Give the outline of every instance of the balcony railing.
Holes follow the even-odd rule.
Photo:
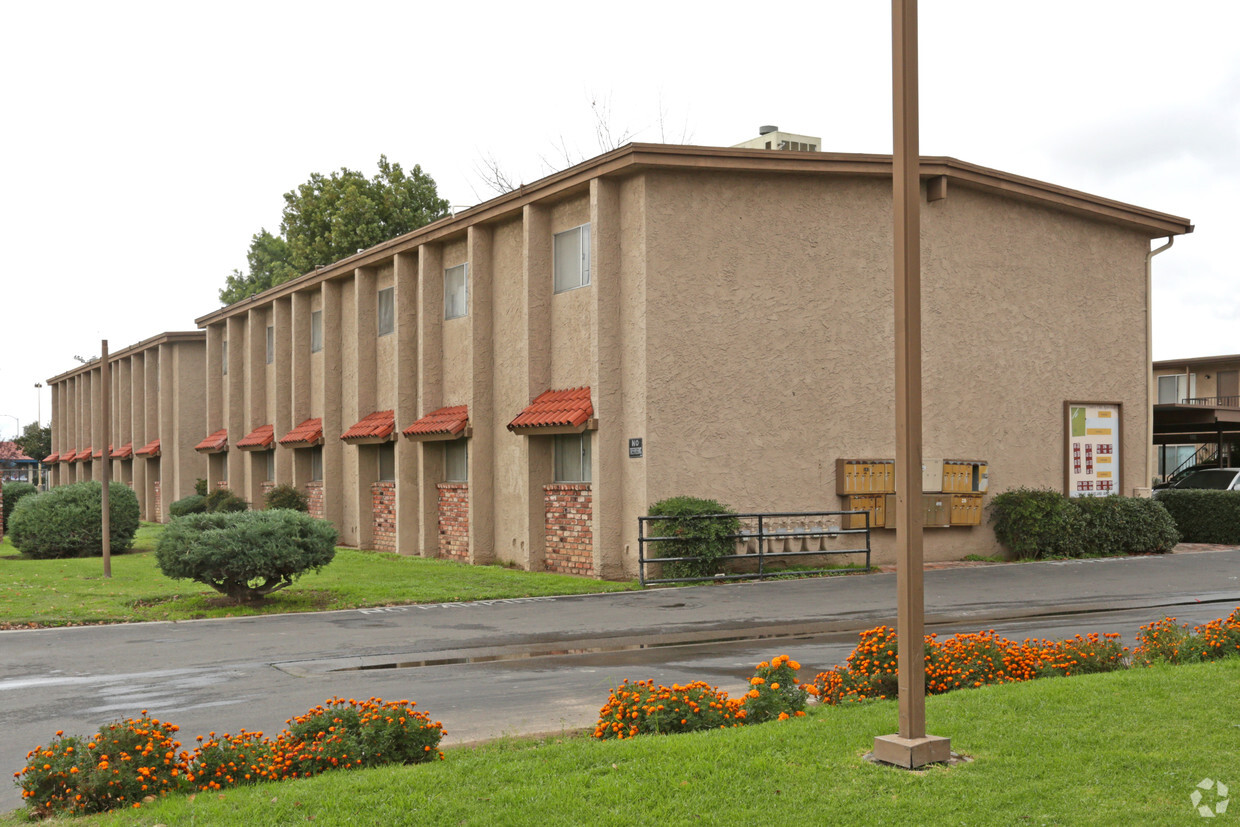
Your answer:
[[[1181,404],[1208,407],[1229,407],[1240,408],[1240,395],[1188,398],[1182,400]]]

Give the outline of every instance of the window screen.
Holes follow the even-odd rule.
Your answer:
[[[392,333],[394,329],[394,288],[386,288],[378,292],[377,325],[377,335],[382,336]]]
[[[274,360],[274,326],[266,326],[266,364],[272,364]]]
[[[554,481],[558,483],[591,482],[591,443],[589,431],[581,434],[560,435],[554,436]]]
[[[445,442],[445,480],[449,482],[468,482],[468,444],[465,438]]]
[[[462,264],[445,270],[444,292],[445,300],[445,319],[452,319],[466,316],[468,311],[468,264]]]
[[[318,352],[322,350],[323,344],[322,310],[311,312],[311,335],[310,348],[311,352]]]
[[[590,225],[585,225],[554,235],[554,292],[561,292],[585,286],[590,284]]]
[[[379,446],[378,467],[378,477],[379,481],[394,481],[396,478],[395,461],[395,443],[385,443]]]

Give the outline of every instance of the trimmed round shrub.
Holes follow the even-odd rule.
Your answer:
[[[735,514],[729,507],[716,501],[685,496],[667,498],[654,504],[648,510],[649,516],[668,517],[672,519],[654,521],[647,526],[652,536],[675,538],[650,544],[650,557],[655,558],[691,557],[695,559],[674,561],[662,564],[662,577],[670,578],[710,577],[721,570],[723,558],[734,553],[735,543],[734,537],[740,530],[740,520],[736,516],[707,519],[708,515],[730,515]]]
[[[157,564],[166,576],[176,579],[189,579],[206,585],[241,602],[261,600],[266,595],[290,585],[306,572],[319,570],[334,558],[337,531],[331,523],[288,510],[224,512],[187,515],[170,523],[161,536],[156,549]]]
[[[196,478],[194,486],[195,490],[195,493],[205,498],[208,493],[208,481],[204,478]]]
[[[1085,550],[1080,538],[1085,525],[1082,513],[1067,497],[1051,489],[1016,488],[997,495],[991,503],[990,519],[999,542],[1020,558],[1035,558],[1060,556],[1077,557]]]
[[[169,507],[169,514],[174,518],[197,513],[205,513],[206,509],[206,498],[198,494],[194,494],[173,502]]]
[[[268,491],[265,496],[265,508],[270,509],[287,509],[306,513],[309,509],[308,498],[293,485],[281,484]]]
[[[1160,492],[1158,501],[1170,514],[1184,542],[1229,544],[1240,544],[1240,492],[1196,489],[1168,489]]]
[[[228,488],[220,488],[210,492],[205,499],[206,511],[210,513],[227,513],[244,511],[248,509],[248,503]]]
[[[10,532],[13,545],[25,554],[39,559],[102,555],[102,484],[97,481],[85,481],[54,488],[49,491],[22,498],[13,512]],[[110,487],[110,547],[112,552],[122,552],[130,548],[139,525],[139,508],[136,494],[123,483],[111,482]]]
[[[14,508],[19,500],[29,495],[38,493],[37,487],[31,483],[18,481],[4,482],[0,490],[2,491],[3,505],[2,517],[0,517],[0,526],[8,526]]]

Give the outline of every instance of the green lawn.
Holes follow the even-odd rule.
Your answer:
[[[472,566],[450,561],[417,558],[339,548],[334,561],[319,573],[306,575],[292,587],[276,593],[258,607],[238,607],[207,587],[186,580],[173,581],[160,574],[152,552],[163,526],[144,523],[136,536],[134,551],[112,556],[112,579],[103,579],[101,559],[25,560],[6,538],[0,545],[0,628],[162,620],[172,620],[356,608],[361,607],[619,591],[636,588],[636,583],[616,583],[562,575],[526,572],[495,566]]]
[[[77,823],[166,825],[405,824],[504,825],[766,824],[924,825],[1172,825],[1201,823],[1189,800],[1198,782],[1210,777],[1240,791],[1240,657],[1226,661],[992,686],[928,698],[929,731],[951,737],[953,748],[976,759],[971,763],[912,772],[873,765],[862,758],[875,735],[893,732],[898,714],[894,702],[814,709],[806,719],[707,733],[600,742],[576,736],[537,742],[513,740],[481,747],[449,749],[444,763],[331,774],[313,779],[167,799],[137,811],[80,819]]]

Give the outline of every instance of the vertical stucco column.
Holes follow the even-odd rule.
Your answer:
[[[418,275],[417,338],[418,370],[416,380],[418,389],[417,416],[423,416],[443,406],[443,336],[442,332],[444,309],[442,247],[438,244],[426,244],[419,247]],[[438,557],[438,484],[444,477],[442,446],[425,442],[417,442],[415,448],[417,458],[418,528],[418,555],[425,557]],[[472,409],[468,412],[472,420],[475,415]]]
[[[115,414],[114,419],[116,435],[113,443],[118,451],[128,442],[132,447],[133,438],[132,403],[132,366],[133,354],[117,360],[114,381]],[[114,470],[114,478],[124,482],[132,482],[132,477],[123,474],[125,460],[117,460]]]
[[[233,445],[255,428],[272,423],[267,407],[266,331],[267,309],[251,308],[246,315],[246,350],[245,359],[247,366],[245,373],[247,408],[246,423],[243,432],[229,435]],[[256,509],[261,509],[264,505],[262,484],[266,477],[266,453],[260,451],[248,452],[244,463],[247,469],[245,487],[237,492]]]
[[[350,414],[342,418],[342,430],[335,437],[375,410],[376,390],[376,326],[377,306],[376,275],[372,268],[356,268],[353,281],[354,299],[353,303],[355,338],[351,348],[346,345],[345,352],[352,356],[352,363],[348,368],[353,374],[356,391],[352,400],[344,400]],[[350,487],[351,509],[356,516],[358,548],[373,548],[373,510],[371,485],[378,480],[378,451],[372,446],[342,445],[342,450],[351,469],[344,477],[353,482]]]
[[[130,372],[131,424],[135,455],[133,463],[133,489],[138,500],[141,518],[148,521],[152,520],[148,506],[150,502],[147,496],[146,485],[146,473],[147,459],[136,455],[137,451],[155,437],[147,437],[145,385],[146,381],[146,352],[142,351],[132,355]]]
[[[224,426],[227,430],[227,472],[228,486],[240,496],[245,497],[246,487],[246,453],[235,448],[236,442],[246,435],[246,396],[247,384],[246,339],[247,325],[245,316],[239,314],[228,317],[226,322],[227,356],[228,374],[226,378],[227,395]]]
[[[526,205],[523,209],[523,258],[522,267],[525,302],[525,353],[527,404],[541,393],[550,389],[551,373],[551,300],[553,289],[552,258],[552,241],[549,212],[544,206]],[[522,440],[522,449],[525,459],[525,524],[519,529],[525,540],[527,552],[523,567],[532,571],[541,570],[544,565],[546,540],[544,486],[553,479],[552,458],[552,441],[546,438],[516,437]]]
[[[487,226],[475,225],[469,228],[467,238],[467,255],[470,273],[469,315],[471,342],[470,390],[469,412],[471,421],[474,425],[468,453],[469,472],[469,560],[477,565],[495,561],[495,533],[494,518],[496,497],[494,467],[494,339],[492,249],[492,230]]]
[[[144,352],[144,369],[145,381],[143,390],[145,411],[144,417],[146,424],[148,442],[160,438],[162,456],[164,440],[171,442],[171,435],[164,436],[160,430],[161,425],[159,415],[160,410],[158,390],[159,380],[159,350],[157,346]],[[156,483],[161,478],[163,460],[161,456],[148,459],[145,464],[145,490],[147,498],[149,519],[166,521],[166,507],[163,514],[156,513],[154,493]],[[176,456],[170,449],[169,456]]]
[[[89,443],[97,453],[102,449],[102,456],[107,456],[107,440],[109,435],[103,431],[102,398],[102,361],[98,361],[90,372],[90,394],[88,400],[88,407],[90,419]],[[102,467],[103,459],[96,459],[92,458],[88,464],[91,469],[91,479],[102,480]]]
[[[622,431],[623,423],[620,317],[620,217],[618,184],[595,177],[590,185],[591,233],[591,278],[594,303],[591,338],[595,351],[591,364],[591,388],[599,427],[594,436],[592,472],[592,502],[594,571],[604,579],[620,579],[624,575],[622,509],[622,480],[627,453],[627,441]]]
[[[284,437],[290,429],[311,416],[312,368],[311,364],[310,341],[312,306],[312,289],[306,289],[293,294],[291,298],[292,336],[290,347],[291,387],[290,385],[291,413],[290,424],[284,432],[279,433],[278,437]],[[291,449],[281,448],[291,456],[289,461],[293,468],[292,484],[302,488],[307,479],[308,469],[299,466],[305,463],[296,463],[297,453]]]
[[[177,486],[177,469],[182,458],[176,425],[176,408],[183,400],[177,400],[174,345],[169,342],[158,345],[157,405],[161,450],[160,498],[165,522],[168,517],[168,507],[174,502],[188,494],[181,494]]]
[[[293,298],[283,297],[273,301],[272,310],[274,333],[274,407],[272,424],[276,441],[298,424],[294,421],[292,379],[292,351],[293,321],[292,316]],[[273,443],[275,454],[275,483],[280,484],[294,484],[292,451],[280,448],[277,443]]]
[[[172,368],[170,372],[175,386],[174,430],[170,437],[174,451],[175,463],[168,468],[169,488],[163,488],[179,499],[195,493],[194,486],[198,478],[208,478],[208,461],[206,456],[195,451],[194,447],[209,431],[205,414],[205,387],[202,379],[205,369],[205,347],[199,342],[178,342],[171,347]]]
[[[328,280],[322,283],[323,372],[322,397],[318,406],[322,412],[323,444],[323,485],[325,518],[335,524],[344,544],[357,545],[356,526],[343,525],[344,468],[343,459],[344,445],[340,439],[343,429],[341,409],[342,369],[341,310],[341,282]]]
[[[224,322],[218,322],[209,325],[206,330],[206,364],[205,368],[206,390],[206,428],[200,438],[224,426],[224,377],[222,373],[223,355],[223,343],[226,327]],[[148,375],[150,366],[148,363]]]
[[[399,253],[394,256],[394,282],[395,334],[397,338],[395,426],[397,431],[395,448],[396,470],[396,550],[401,555],[419,554],[420,546],[418,535],[419,521],[418,505],[420,501],[418,471],[421,444],[401,437],[399,432],[418,418],[418,379],[421,373],[418,330],[417,303],[419,280],[416,254]]]

